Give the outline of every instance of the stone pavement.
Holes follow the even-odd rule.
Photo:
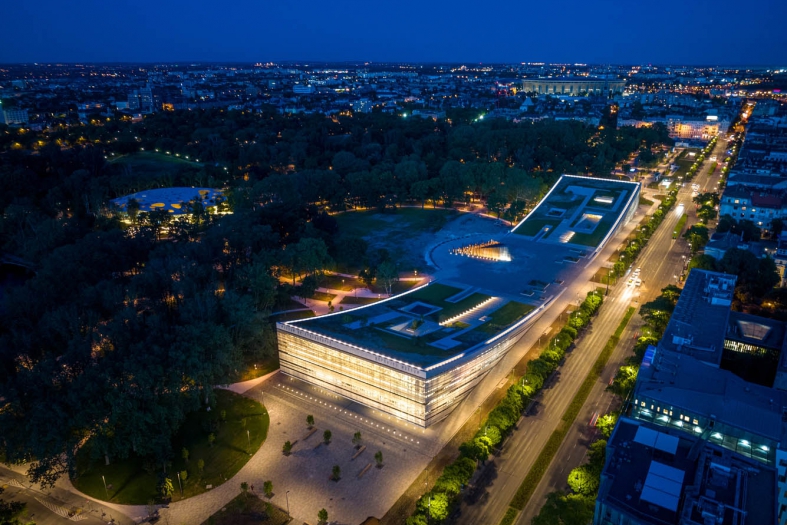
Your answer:
[[[270,501],[284,510],[288,508],[296,523],[315,523],[319,509],[326,508],[332,523],[357,525],[370,515],[382,516],[430,459],[416,448],[389,437],[386,432],[376,432],[334,417],[330,418],[332,406],[306,407],[297,400],[288,400],[286,396],[265,395],[265,404],[270,414],[272,423],[265,443],[235,477],[208,492],[171,505],[159,513],[170,525],[188,525],[201,523],[240,493],[240,484],[244,481],[255,487],[255,493],[260,492],[265,480],[273,481],[274,495]],[[354,432],[361,431],[366,449],[354,460],[356,450],[351,442]],[[306,426],[306,413],[315,415],[317,430],[311,433]],[[374,453],[382,450],[385,465],[382,469],[375,468]],[[295,443],[290,456],[284,457],[281,446],[288,440]],[[333,465],[340,465],[342,478],[336,482],[330,479]],[[321,442],[324,429],[332,430],[332,441],[327,445]],[[245,394],[257,398],[259,394],[255,389]]]

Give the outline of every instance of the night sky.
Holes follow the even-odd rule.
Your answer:
[[[666,0],[659,2],[651,0],[586,0],[495,2],[479,0],[434,1],[324,0],[230,0],[209,2],[202,0],[10,0],[3,5],[0,62],[84,62],[309,61],[514,62],[532,62],[743,65],[787,66],[787,2],[780,0]]]

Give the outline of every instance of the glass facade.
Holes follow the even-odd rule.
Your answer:
[[[713,421],[704,415],[692,413],[679,407],[668,406],[658,401],[643,397],[634,400],[631,413],[631,417],[638,420],[647,421],[656,425],[681,429],[686,432],[699,436],[710,428],[707,438],[710,442],[738,453],[746,457],[752,458],[771,466],[775,464],[775,456],[778,445],[774,440],[753,433],[725,422]]]
[[[362,404],[423,427],[427,427],[445,418],[502,358],[510,348],[527,330],[540,315],[534,315],[526,323],[502,337],[469,353],[430,367],[423,368],[396,360],[293,325],[282,323],[277,325],[281,369],[284,373],[320,387]]]

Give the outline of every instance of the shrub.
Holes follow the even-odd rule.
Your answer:
[[[513,525],[513,524],[518,516],[519,512],[518,510],[512,507],[509,507],[499,525]]]

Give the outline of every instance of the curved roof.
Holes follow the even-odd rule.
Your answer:
[[[189,212],[187,204],[195,199],[200,200],[205,207],[215,206],[224,199],[222,190],[213,188],[183,187],[173,187],[145,190],[111,200],[111,204],[126,213],[129,200],[134,199],[139,203],[139,212],[148,212],[160,209],[166,210],[174,215],[184,214]]]

